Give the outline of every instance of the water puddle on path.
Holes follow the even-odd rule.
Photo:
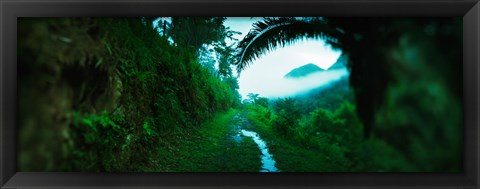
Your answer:
[[[262,154],[261,160],[262,164],[262,170],[261,168],[260,172],[279,172],[279,171],[275,166],[275,161],[272,157],[272,156],[268,151],[268,149],[265,142],[260,138],[256,132],[250,131],[249,131],[242,129],[241,132],[241,134],[247,137],[252,137],[254,141],[257,145],[260,150],[261,150]]]

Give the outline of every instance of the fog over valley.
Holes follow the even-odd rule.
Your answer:
[[[331,83],[339,80],[344,77],[347,77],[349,74],[348,69],[344,68],[342,69],[328,70],[320,72],[313,73],[301,78],[270,77],[257,77],[258,82],[249,83],[248,87],[249,91],[242,91],[241,87],[239,91],[245,98],[248,93],[252,93],[259,94],[262,96],[270,98],[281,98],[286,97],[293,96],[304,93],[322,86],[326,86]]]

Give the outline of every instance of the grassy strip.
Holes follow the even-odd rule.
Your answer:
[[[260,120],[261,115],[253,109],[247,109],[248,112],[247,117],[254,129],[267,143],[269,150],[276,162],[276,166],[283,172],[326,172],[347,171],[337,164],[326,155],[318,150],[310,149],[295,144],[277,135],[272,129],[271,124]]]
[[[191,133],[181,133],[178,140],[165,146],[169,147],[160,149],[165,152],[160,154],[159,168],[161,172],[258,172],[261,166],[260,157],[261,152],[251,138],[245,137],[238,143],[230,136],[234,136],[233,127],[238,122],[234,118],[238,111],[233,109],[225,113],[219,113],[210,121],[206,122],[202,127],[195,132]]]

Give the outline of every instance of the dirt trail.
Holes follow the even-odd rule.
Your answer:
[[[235,123],[232,128],[232,130],[229,134],[229,138],[233,139],[235,142],[240,143],[246,137],[253,139],[261,153],[261,160],[262,166],[259,172],[279,172],[275,165],[276,163],[272,155],[268,151],[268,146],[253,129],[250,123],[246,117],[246,113],[244,111],[243,113],[239,113],[233,117]]]

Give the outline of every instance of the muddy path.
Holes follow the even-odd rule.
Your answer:
[[[254,141],[258,149],[261,151],[260,159],[262,166],[259,172],[279,172],[280,170],[275,166],[276,162],[273,157],[269,152],[268,146],[265,141],[261,138],[259,134],[254,131],[250,123],[246,117],[246,112],[240,112],[233,117],[234,121],[232,128],[227,137],[231,140],[235,141],[236,143],[240,143],[244,140],[250,139]]]

